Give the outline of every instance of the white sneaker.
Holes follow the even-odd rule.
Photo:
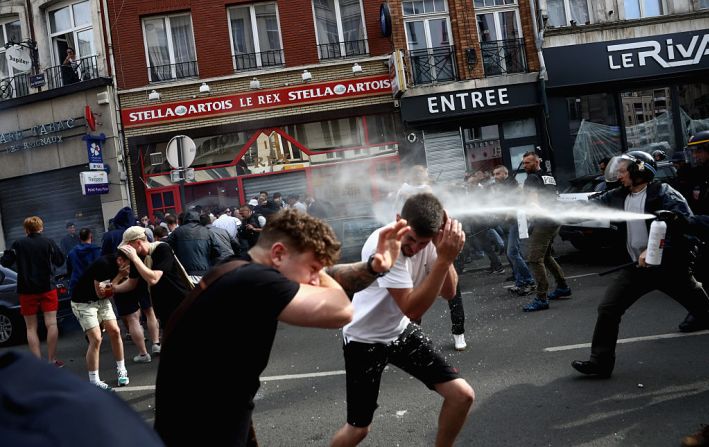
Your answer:
[[[467,345],[464,336],[464,334],[458,334],[460,335],[453,334],[455,349],[458,351],[462,351],[466,349]]]
[[[134,357],[133,360],[136,363],[149,363],[151,362],[151,358],[150,354],[145,353],[147,354],[141,354]]]
[[[117,370],[118,380],[118,386],[121,387],[125,386],[129,384],[129,379],[127,370],[123,369],[125,370]]]
[[[152,346],[151,351],[154,356],[156,356],[160,354],[161,350],[161,344],[159,344],[153,343]]]
[[[111,387],[106,383],[100,380],[96,382],[93,382],[94,385],[103,390],[111,392],[113,391]]]

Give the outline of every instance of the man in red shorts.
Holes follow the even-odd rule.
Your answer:
[[[25,319],[28,344],[31,352],[41,359],[40,341],[38,334],[38,321],[37,314],[41,308],[44,317],[44,323],[47,329],[48,361],[58,367],[62,367],[64,363],[56,359],[56,353],[58,334],[56,314],[58,307],[58,297],[53,272],[53,265],[58,267],[64,264],[64,257],[61,251],[54,241],[42,236],[43,222],[38,216],[32,216],[25,219],[23,225],[27,237],[15,241],[9,250],[5,250],[0,262],[5,267],[9,268],[16,263],[17,279],[17,291],[19,295],[21,313]]]

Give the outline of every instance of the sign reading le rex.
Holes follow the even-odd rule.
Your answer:
[[[699,31],[653,36],[642,38],[569,46],[548,48],[543,50],[549,76],[548,87],[558,87],[664,75],[709,68],[709,32]]]
[[[142,107],[122,109],[122,118],[124,127],[130,127],[148,125],[164,122],[202,118],[210,116],[234,114],[258,110],[280,108],[298,105],[339,100],[350,98],[386,94],[391,92],[391,82],[387,75],[375,76],[313,84],[301,84],[278,89],[258,91],[226,96],[207,98]]]

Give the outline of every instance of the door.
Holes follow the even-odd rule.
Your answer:
[[[168,213],[176,216],[182,209],[179,197],[179,187],[176,185],[163,188],[148,190],[148,210],[151,220],[155,215],[155,213],[161,213],[163,216]]]

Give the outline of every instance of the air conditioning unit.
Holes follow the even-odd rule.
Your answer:
[[[157,153],[152,153],[149,155],[150,161],[151,166],[158,166],[163,164],[164,162],[164,156],[162,152],[155,152]]]

